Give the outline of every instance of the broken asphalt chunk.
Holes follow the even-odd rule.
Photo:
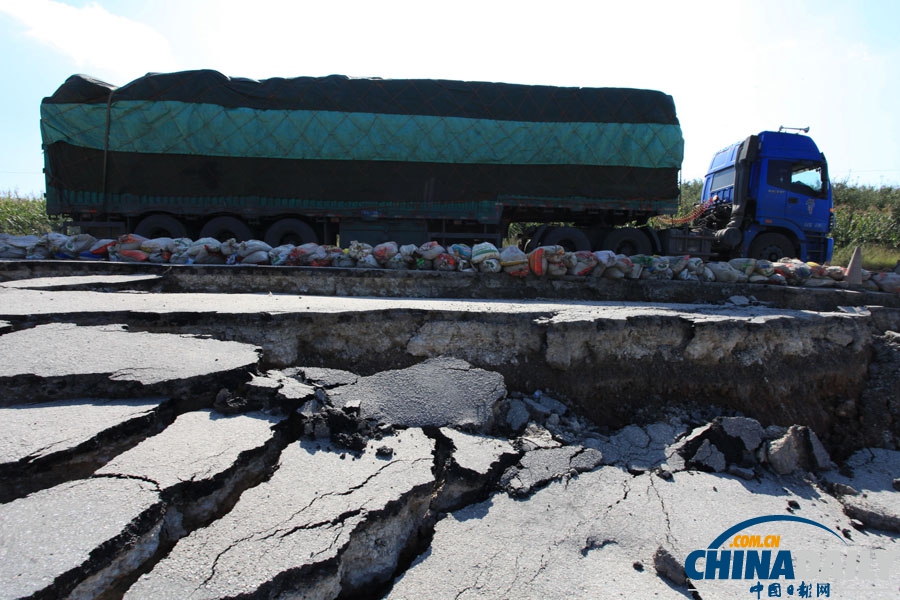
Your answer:
[[[602,463],[604,455],[598,450],[576,446],[563,446],[565,447],[536,449],[525,453],[518,465],[508,468],[501,480],[501,485],[512,496],[523,497],[528,495],[538,488],[553,480],[592,470]]]
[[[173,504],[169,511],[180,510],[187,527],[206,522],[235,492],[259,481],[267,472],[267,463],[274,463],[279,449],[273,429],[283,418],[256,413],[227,416],[208,410],[184,413],[161,433],[152,437],[112,460],[96,472],[96,476],[127,477],[155,482],[164,498]]]
[[[402,370],[386,371],[358,379],[355,384],[336,387],[327,393],[334,405],[340,408],[358,408],[360,418],[377,420],[393,425],[409,427],[458,427],[473,431],[486,432],[491,430],[494,420],[494,404],[507,395],[503,377],[497,373],[477,368],[462,360],[448,357],[438,357]]]
[[[49,598],[78,597],[97,598],[132,571],[133,565],[143,563],[157,551],[166,508],[153,483],[138,479],[102,477],[65,483],[0,506],[0,578],[4,598],[44,597]]]
[[[4,423],[0,436],[0,502],[5,502],[37,490],[88,475],[111,458],[143,438],[157,432],[171,420],[170,416],[160,414],[160,406],[167,400],[162,398],[143,398],[129,400],[79,399],[38,404],[26,404],[0,408],[0,422]]]
[[[128,331],[125,325],[81,326],[64,323],[53,323],[0,335],[0,355],[15,358],[0,363],[0,406],[78,397],[136,397],[154,395],[207,397],[210,404],[220,388],[230,382],[235,385],[249,378],[247,372],[258,363],[258,349],[251,345],[192,336]]]

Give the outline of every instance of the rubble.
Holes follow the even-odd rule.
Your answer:
[[[438,427],[453,426],[474,431],[489,432],[494,424],[493,404],[507,394],[503,379],[499,374],[472,367],[465,361],[448,357],[432,358],[401,371],[387,371],[359,379],[353,384],[335,387],[328,392],[335,406],[344,410],[357,412],[362,419],[372,419],[408,427]]]
[[[834,465],[815,433],[805,426],[792,425],[782,437],[768,442],[765,453],[765,459],[775,471],[781,474],[788,474],[798,470],[809,471],[816,471],[832,469]]]

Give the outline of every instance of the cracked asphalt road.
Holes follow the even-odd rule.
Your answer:
[[[381,312],[391,318],[356,321],[356,311],[381,310],[359,298],[339,311],[328,346],[359,340],[354,357],[381,347],[387,368],[375,372],[310,351],[315,364],[282,365],[266,359],[288,329],[318,316],[297,307],[304,299],[265,299],[266,306],[289,305],[292,317],[274,332],[252,319],[252,298],[242,298],[240,318],[216,311],[209,296],[173,299],[182,313],[151,330],[146,311],[154,295],[74,293],[68,324],[44,322],[68,293],[48,292],[27,312],[36,295],[6,291],[0,347],[8,358],[0,375],[0,598],[339,598],[750,598],[756,580],[703,578],[713,561],[689,558],[733,525],[762,516],[803,517],[828,531],[795,521],[747,529],[748,534],[779,534],[783,549],[795,553],[797,581],[830,585],[830,598],[895,598],[900,584],[900,513],[897,440],[857,449],[832,470],[813,450],[813,429],[759,422],[710,403],[670,403],[621,428],[592,420],[624,402],[617,396],[599,392],[591,419],[579,403],[519,390],[511,371],[463,361],[478,353],[526,364],[527,353],[555,351],[545,372],[592,382],[612,378],[622,363],[590,363],[595,356],[657,357],[684,362],[685,352],[713,352],[719,338],[740,349],[743,333],[784,343],[766,348],[769,354],[866,347],[864,317],[687,307],[640,308],[553,304],[549,320],[535,321],[534,305],[521,307],[521,337],[498,302],[459,303],[461,314]],[[105,304],[146,307],[114,316],[141,322],[140,328],[96,321]],[[285,356],[301,356],[317,339],[305,334]],[[680,337],[686,322],[723,333]],[[791,338],[825,324],[817,345]],[[204,322],[202,335],[188,334],[210,310],[221,323]],[[425,359],[434,348],[466,348],[465,352]],[[414,362],[405,366],[390,358],[413,349]],[[577,342],[575,350],[557,352],[566,336]],[[498,344],[502,333],[517,347],[512,353]],[[659,336],[660,351],[637,331]],[[783,449],[776,472],[768,454]],[[254,343],[242,339],[242,326],[253,329]],[[414,318],[415,328],[391,321]]]

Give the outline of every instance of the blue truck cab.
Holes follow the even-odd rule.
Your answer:
[[[715,231],[714,252],[720,257],[731,258],[740,256],[777,260],[783,257],[796,257],[804,261],[830,262],[833,250],[833,239],[829,237],[833,224],[833,200],[825,156],[810,137],[799,133],[806,133],[808,128],[792,134],[782,129],[778,131],[765,131],[749,137],[718,152],[714,157],[705,178],[701,201],[707,208],[704,214],[707,226]]]

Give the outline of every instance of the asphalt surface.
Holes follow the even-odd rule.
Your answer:
[[[780,597],[896,598],[900,583],[900,460],[888,402],[881,422],[853,437],[867,408],[864,387],[877,363],[871,351],[874,338],[891,357],[896,314],[876,309],[818,312],[735,304],[659,304],[607,301],[339,298],[290,294],[170,294],[121,290],[64,290],[77,282],[58,282],[39,290],[0,284],[0,485],[0,598],[274,598],[735,598]],[[649,380],[688,391],[640,403]],[[786,379],[800,364],[824,365],[834,373],[797,373],[798,388]],[[755,536],[781,536],[768,549],[742,545]],[[742,390],[731,407],[716,404],[732,390]],[[571,398],[549,392],[552,387],[584,392]],[[748,572],[751,556],[769,562]],[[821,444],[814,428],[819,417],[825,425]],[[91,280],[85,286],[136,283]],[[715,560],[738,559],[717,571]],[[793,392],[812,385],[809,398]]]

